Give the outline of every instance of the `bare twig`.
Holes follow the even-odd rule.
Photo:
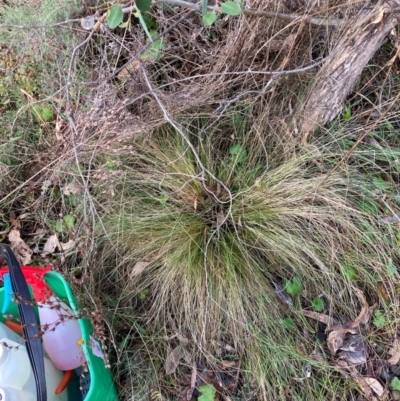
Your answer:
[[[63,25],[68,25],[72,23],[80,22],[81,21],[80,17],[79,19],[73,19],[62,21],[57,23],[49,24],[43,24],[27,25],[7,24],[0,24],[0,29],[3,28],[27,29],[37,29],[46,28],[59,27],[63,27]]]
[[[321,18],[304,15],[294,14],[287,14],[255,9],[243,9],[243,15],[262,17],[272,18],[276,18],[288,21],[295,21],[308,22],[313,25],[332,26],[339,26],[343,24],[344,20],[332,18]],[[182,0],[154,0],[154,3],[159,4],[168,4],[182,7],[191,9],[197,11],[201,11],[201,5],[194,3],[189,2]],[[128,13],[135,9],[135,6],[123,8],[123,13]],[[218,6],[208,6],[208,10],[213,11],[219,12],[220,10]]]

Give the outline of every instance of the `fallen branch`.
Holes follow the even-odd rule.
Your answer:
[[[364,68],[382,44],[386,36],[398,22],[398,18],[388,2],[382,0],[373,10],[361,10],[353,19],[349,20],[340,39],[334,48],[335,56],[325,63],[317,75],[306,99],[298,110],[296,119],[299,123],[295,129],[299,132],[302,144],[306,143],[309,135],[329,121],[335,118],[342,109],[344,101],[358,80]]]

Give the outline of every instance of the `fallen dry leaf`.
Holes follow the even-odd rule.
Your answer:
[[[383,386],[379,383],[379,381],[373,378],[369,377],[363,377],[364,381],[368,384],[374,393],[380,397],[384,394],[384,390]]]
[[[396,335],[395,340],[394,338],[393,344],[388,353],[391,357],[388,361],[387,360],[389,366],[397,365],[400,360],[400,338]]]
[[[346,377],[348,377],[348,373],[345,371],[349,371],[351,377],[356,383],[360,389],[367,398],[370,401],[377,401],[376,397],[374,396],[370,386],[368,384],[360,374],[354,366],[350,366],[346,361],[337,361],[337,365],[339,368],[339,372]]]
[[[191,382],[190,387],[187,391],[186,398],[187,401],[190,401],[192,398],[194,390],[195,390],[197,377],[197,367],[195,362],[193,362],[192,367]]]
[[[330,316],[312,311],[303,310],[302,312],[304,316],[308,317],[314,320],[318,321],[327,325],[328,327],[339,324],[337,320]]]
[[[348,333],[352,334],[356,334],[357,332],[356,330],[352,329],[342,329],[338,330],[335,330],[330,333],[329,334],[327,340],[327,344],[332,356],[335,355],[342,345],[345,337]]]
[[[58,249],[59,247],[63,252],[67,252],[75,248],[76,244],[77,243],[73,240],[69,240],[68,242],[64,243],[59,243]]]
[[[362,291],[358,289],[355,289],[356,293],[362,304],[362,308],[360,313],[357,317],[354,322],[357,327],[360,323],[364,324],[368,323],[369,319],[370,319],[369,306]]]
[[[179,365],[181,359],[184,355],[185,351],[185,347],[181,345],[178,345],[177,347],[173,349],[169,355],[167,356],[165,364],[165,370],[167,375],[174,373]]]
[[[31,256],[33,252],[25,242],[21,239],[19,230],[15,227],[10,230],[8,235],[8,239],[10,243],[10,247],[14,254],[18,262],[22,265],[29,265],[31,262]]]
[[[49,237],[44,245],[43,250],[40,255],[44,257],[50,254],[54,253],[54,252],[58,246],[59,248],[59,243],[58,238],[56,234],[54,234]]]
[[[139,274],[143,272],[145,268],[151,264],[151,262],[147,262],[141,261],[142,262],[137,262],[134,267],[130,275],[131,278],[138,276]]]
[[[62,189],[62,193],[66,196],[76,195],[84,192],[84,186],[71,183],[70,184],[66,184]]]

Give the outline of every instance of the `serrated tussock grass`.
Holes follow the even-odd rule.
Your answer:
[[[189,136],[201,160],[201,166],[183,138],[171,128],[166,127],[149,137],[140,138],[131,146],[112,156],[120,170],[113,185],[114,196],[104,200],[103,243],[113,242],[101,254],[109,276],[113,275],[121,294],[121,302],[145,297],[146,311],[140,317],[147,328],[164,326],[173,318],[180,333],[192,339],[204,353],[211,353],[220,340],[232,344],[245,358],[266,398],[280,396],[279,385],[286,386],[296,377],[301,377],[303,367],[313,347],[304,337],[303,330],[312,333],[314,329],[301,316],[301,308],[310,308],[313,298],[324,294],[330,312],[341,319],[354,319],[359,312],[359,302],[352,288],[359,287],[375,301],[377,281],[387,277],[387,266],[392,262],[393,250],[388,233],[384,234],[378,220],[365,211],[376,197],[372,186],[355,167],[334,168],[342,155],[305,152],[278,161],[268,160],[261,143],[253,139],[233,139],[211,134]],[[275,292],[277,284],[283,286],[294,277],[299,277],[302,284],[301,294],[293,298],[294,306],[290,307],[279,300]],[[314,397],[330,397],[315,381],[301,389]],[[281,322],[290,315],[297,326],[290,328]],[[110,260],[115,260],[115,271],[109,272]]]

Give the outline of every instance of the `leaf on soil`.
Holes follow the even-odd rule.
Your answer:
[[[167,375],[174,373],[179,365],[181,359],[184,355],[185,351],[185,347],[181,345],[178,345],[177,347],[173,349],[171,353],[167,356],[165,364],[165,370]]]
[[[357,332],[356,330],[352,329],[342,329],[338,330],[335,330],[330,333],[329,334],[327,340],[327,344],[332,356],[335,355],[342,345],[345,337],[348,333],[352,334],[356,334]]]
[[[317,297],[313,299],[312,302],[313,309],[317,312],[322,312],[324,310],[325,306],[323,300],[319,297]]]
[[[393,390],[400,391],[400,381],[396,376],[391,382],[390,384]]]
[[[214,11],[210,12],[208,12],[202,17],[202,21],[204,26],[210,26],[216,21],[217,17],[216,12]]]
[[[384,394],[384,390],[383,386],[379,383],[379,381],[373,378],[369,377],[363,377],[364,381],[368,384],[374,393],[380,397]]]
[[[8,235],[8,239],[10,243],[10,247],[18,261],[22,265],[29,265],[31,262],[31,256],[33,252],[25,242],[21,239],[20,235],[20,231],[15,227],[10,230]]]
[[[388,354],[392,357],[387,361],[389,366],[397,365],[399,363],[400,359],[400,339],[397,335],[393,341],[393,345],[388,352]]]
[[[77,243],[73,240],[69,240],[68,242],[64,243],[59,243],[59,247],[63,252],[67,252],[70,251],[75,248],[76,244]]]
[[[216,394],[216,390],[214,386],[211,384],[206,384],[199,387],[199,390],[202,395],[199,398],[198,396],[198,401],[214,401],[215,399]]]
[[[375,327],[380,328],[385,326],[387,322],[386,323],[386,319],[380,310],[376,310],[374,313],[374,317],[372,322]]]
[[[340,373],[346,377],[348,377],[348,373],[345,371],[350,371],[350,375],[356,383],[360,389],[367,398],[370,401],[375,401],[378,399],[373,395],[373,391],[372,391],[370,386],[369,385],[360,374],[356,368],[356,367],[349,365],[347,362],[343,361],[337,361],[337,365],[339,368]]]
[[[71,230],[73,229],[76,221],[76,219],[73,215],[67,214],[69,215],[65,215],[63,218],[65,224],[68,229]]]
[[[193,362],[193,365],[191,377],[190,387],[187,391],[186,398],[187,401],[190,401],[192,398],[194,390],[195,390],[197,377],[197,367],[195,362]]]
[[[71,183],[70,184],[66,184],[62,189],[62,191],[63,195],[68,196],[75,195],[83,193],[84,189],[84,186]]]
[[[150,265],[152,263],[150,262],[141,261],[136,263],[130,275],[131,278],[135,277],[142,273],[146,267]]]
[[[302,285],[301,280],[298,276],[294,276],[292,280],[287,281],[285,288],[288,294],[292,296],[294,296],[299,295],[302,291]]]
[[[41,256],[45,257],[46,256],[53,253],[59,245],[59,243],[58,238],[56,234],[54,234],[49,237],[44,245],[43,250],[41,253]]]
[[[358,334],[354,334],[356,335],[352,335],[345,339],[340,347],[341,353],[339,354],[339,358],[347,361],[352,364],[361,364],[367,362],[367,350],[364,343],[362,335]]]
[[[108,25],[110,29],[114,29],[118,27],[123,20],[123,13],[121,5],[117,4],[110,9],[108,11],[106,19]]]
[[[323,323],[329,327],[339,324],[339,322],[330,316],[312,311],[304,310],[302,312],[304,316],[308,317],[312,319],[320,322]]]
[[[357,289],[355,289],[356,292],[359,299],[362,304],[362,308],[360,313],[357,317],[354,322],[355,326],[354,327],[358,326],[360,324],[367,324],[370,318],[370,309],[365,297],[361,290]]]
[[[232,1],[226,1],[220,5],[223,12],[224,13],[231,16],[237,16],[241,14],[242,12],[240,5]]]

